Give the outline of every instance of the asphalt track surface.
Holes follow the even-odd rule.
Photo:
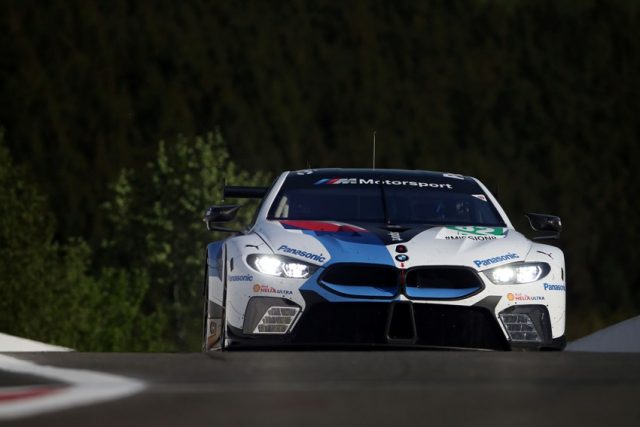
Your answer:
[[[0,421],[3,426],[146,426],[181,425],[270,426],[345,425],[424,426],[431,425],[454,426],[478,425],[521,426],[640,426],[640,353],[553,353],[422,351],[386,351],[274,352],[232,352],[211,354],[35,353],[4,353],[10,357],[34,362],[40,365],[96,371],[140,380],[145,383],[145,390],[126,398],[8,421]],[[0,365],[0,388],[26,384],[49,384],[51,380],[4,371]]]

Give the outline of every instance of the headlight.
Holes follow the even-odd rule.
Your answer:
[[[316,267],[299,261],[284,257],[269,255],[250,255],[247,259],[248,264],[253,268],[258,271],[265,274],[282,277],[302,279],[309,277],[316,269]]]
[[[547,263],[537,262],[533,262],[529,263],[514,263],[487,270],[483,272],[494,284],[520,284],[534,282],[546,276],[550,272],[550,267]]]

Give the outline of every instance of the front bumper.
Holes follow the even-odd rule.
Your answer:
[[[512,332],[506,337],[494,313],[499,297],[487,297],[471,307],[420,301],[396,301],[364,302],[355,300],[346,302],[331,302],[312,291],[302,291],[306,308],[295,320],[287,334],[254,334],[258,324],[270,307],[294,305],[286,298],[266,297],[251,298],[247,306],[243,329],[227,327],[227,348],[251,347],[292,346],[320,346],[324,347],[367,346],[460,348],[495,350],[564,348],[562,340],[553,340],[547,307],[538,305],[510,307],[500,314],[528,314],[540,338],[536,341],[517,341],[522,336],[515,334],[516,340],[511,339]]]

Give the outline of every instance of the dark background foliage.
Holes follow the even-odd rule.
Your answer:
[[[275,173],[285,169],[332,166],[370,166],[372,131],[377,131],[377,166],[451,171],[477,176],[494,190],[517,226],[524,230],[523,211],[543,211],[563,216],[565,228],[561,244],[567,256],[568,282],[569,338],[640,312],[639,202],[640,180],[633,164],[639,159],[640,65],[640,4],[630,0],[487,1],[326,1],[124,1],[11,2],[0,1],[0,120],[11,155],[39,187],[54,218],[50,242],[65,242],[80,235],[94,252],[86,269],[96,281],[108,258],[100,254],[114,234],[113,212],[101,207],[115,197],[109,183],[117,182],[124,167],[140,176],[136,194],[146,194],[158,165],[158,140],[180,146],[178,134],[184,135],[183,145],[219,127],[231,157],[229,161],[242,170]],[[127,256],[126,250],[150,250],[138,240],[111,246],[110,268],[126,268],[112,260]],[[160,276],[151,260],[140,265],[151,290],[162,286],[152,278]],[[193,219],[177,213],[164,219],[199,222],[195,210]],[[150,213],[137,200],[137,222]],[[207,236],[193,234],[197,247],[206,245]],[[166,333],[167,342],[177,342],[174,331]]]

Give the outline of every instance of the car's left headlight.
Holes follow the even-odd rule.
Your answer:
[[[549,264],[541,262],[510,263],[509,264],[483,271],[483,272],[494,284],[521,284],[534,282],[543,278],[549,273],[550,269]]]
[[[303,279],[311,276],[317,267],[312,265],[289,258],[271,255],[251,255],[246,258],[248,263],[253,269],[265,274],[281,277]]]

